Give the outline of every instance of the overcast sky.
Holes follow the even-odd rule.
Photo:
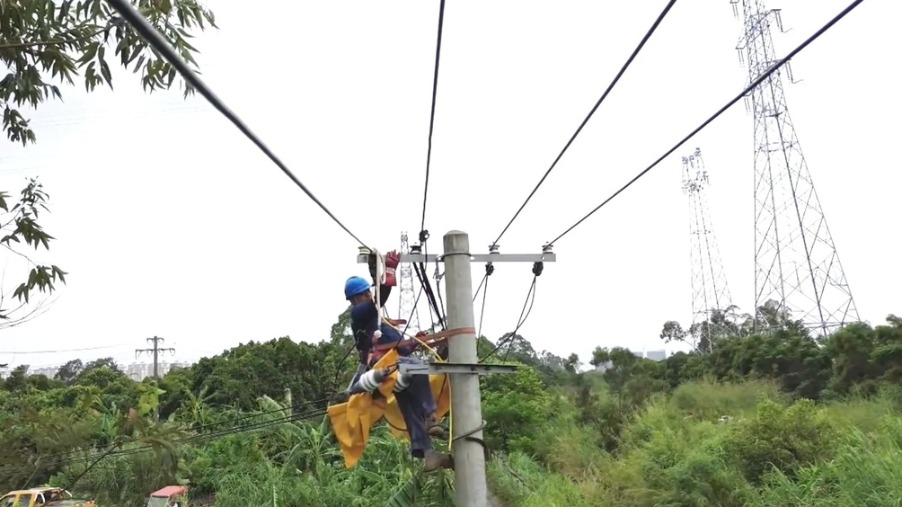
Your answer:
[[[71,273],[50,310],[30,323],[1,332],[0,362],[41,366],[110,355],[127,364],[154,334],[176,349],[175,359],[192,360],[249,341],[289,336],[296,341],[321,341],[346,304],[341,291],[347,276],[367,273],[356,261],[357,243],[334,223],[262,153],[199,95],[184,101],[179,90],[147,96],[131,73],[117,72],[114,91],[64,87],[64,102],[45,103],[32,117],[39,141],[26,149],[8,142],[0,146],[0,188],[17,194],[30,176],[39,176],[52,200],[42,223],[56,239],[45,258]],[[221,28],[198,37],[203,79],[357,236],[383,251],[397,247],[402,229],[415,239],[420,222],[439,1],[257,2],[251,4],[208,0]],[[431,253],[440,251],[444,232],[456,228],[470,233],[471,251],[486,251],[607,86],[666,2],[515,1],[451,2],[446,7],[426,225]],[[681,188],[681,157],[700,147],[711,178],[707,194],[734,302],[745,312],[753,309],[753,119],[740,102],[668,159],[555,245],[558,261],[544,266],[532,315],[520,331],[537,349],[565,355],[575,351],[586,363],[594,346],[624,346],[639,351],[664,348],[658,336],[664,320],[691,320],[688,202]],[[900,48],[896,32],[902,4],[891,0],[867,0],[793,60],[795,84],[786,87],[789,109],[862,319],[880,325],[889,313],[902,313],[898,190],[902,184],[895,149],[902,134],[896,65]],[[532,253],[575,222],[739,92],[748,80],[735,48],[742,29],[728,1],[684,0],[678,3],[500,243],[502,253]],[[498,264],[489,285],[483,333],[494,339],[514,327],[531,280],[530,264]],[[780,58],[846,6],[847,0],[771,0],[767,7],[782,8],[786,34],[774,34]],[[5,291],[25,269],[16,257],[6,256]],[[473,264],[474,290],[485,271],[482,264]],[[396,293],[389,306],[397,313]]]

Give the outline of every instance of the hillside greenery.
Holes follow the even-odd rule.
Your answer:
[[[890,315],[884,325],[853,324],[822,341],[811,339],[803,328],[788,321],[763,333],[719,333],[710,353],[678,353],[660,362],[637,357],[625,349],[596,349],[589,362],[601,368],[580,373],[575,354],[565,359],[546,352],[537,353],[523,336],[510,336],[507,361],[522,365],[517,374],[485,376],[482,380],[490,488],[499,503],[508,506],[882,506],[902,503],[902,319]],[[260,505],[287,506],[452,505],[453,471],[423,474],[407,454],[406,444],[379,425],[359,466],[346,470],[323,410],[329,396],[348,381],[353,360],[343,361],[349,341],[346,312],[339,317],[330,338],[316,343],[297,343],[286,337],[264,342],[249,342],[169,373],[159,381],[131,381],[110,359],[68,362],[54,378],[25,374],[24,366],[12,371],[0,386],[0,490],[51,483],[98,500],[100,505],[141,506],[150,492],[167,484],[189,483],[193,505]],[[492,341],[480,337],[481,354],[492,349]]]

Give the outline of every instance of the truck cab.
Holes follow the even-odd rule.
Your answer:
[[[187,496],[188,490],[187,486],[181,485],[171,485],[160,489],[152,493],[148,499],[145,507],[188,507],[187,500]]]

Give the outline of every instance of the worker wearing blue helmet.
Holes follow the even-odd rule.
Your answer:
[[[345,281],[344,296],[352,305],[350,316],[352,330],[360,364],[351,385],[357,382],[361,375],[375,364],[381,354],[371,352],[374,345],[397,343],[399,362],[413,362],[418,360],[407,357],[417,345],[416,341],[403,339],[402,334],[390,324],[381,319],[378,308],[383,307],[396,283],[395,272],[401,256],[393,250],[385,255],[385,278],[379,289],[379,307],[375,303],[371,289],[373,285],[362,277],[352,276]],[[424,459],[424,470],[429,471],[442,467],[453,468],[453,461],[448,454],[436,453],[432,447],[431,437],[447,437],[447,432],[437,424],[435,416],[436,405],[427,375],[413,375],[407,387],[394,393],[399,408],[404,418],[410,438],[411,453],[414,458]],[[370,262],[370,272],[375,280],[376,276],[375,262]],[[378,395],[379,391],[374,391],[373,396]]]
[[[378,358],[371,355],[372,346],[402,342],[403,338],[400,332],[394,327],[381,319],[371,291],[371,284],[360,276],[352,276],[345,283],[345,297],[353,305],[351,311],[351,325],[360,363],[370,367]],[[380,284],[380,307],[384,306],[389,296],[393,285],[388,279],[385,284]],[[400,356],[409,356],[412,347],[416,342],[403,340],[407,343],[399,343],[397,350]],[[381,336],[376,337],[378,329]]]

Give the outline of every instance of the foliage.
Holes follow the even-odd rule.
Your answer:
[[[36,251],[40,248],[49,249],[49,242],[55,238],[44,230],[38,221],[41,211],[48,211],[47,202],[49,197],[42,185],[32,178],[13,203],[9,193],[0,190],[0,244],[7,252],[23,258],[28,263],[29,271],[26,281],[22,282],[8,295],[0,289],[0,329],[14,326],[26,322],[41,312],[42,305],[38,304],[27,311],[26,306],[31,302],[34,291],[49,294],[55,291],[57,282],[65,283],[67,273],[55,265],[46,265],[37,263],[18,246],[31,247]],[[7,307],[10,302],[13,306]]]
[[[37,137],[23,108],[35,110],[47,100],[63,99],[59,85],[74,85],[79,75],[88,92],[100,85],[114,87],[109,57],[114,55],[122,67],[139,74],[143,88],[148,91],[171,88],[175,81],[176,69],[161,58],[105,0],[65,0],[59,1],[25,0],[0,3],[0,66],[6,71],[0,82],[0,108],[3,112],[2,129],[9,141],[27,145],[36,141]],[[38,221],[40,209],[47,211],[48,196],[42,185],[32,177],[13,204],[9,192],[0,191],[0,244],[10,252],[25,259],[30,270],[26,279],[9,294],[0,291],[0,328],[20,324],[39,314],[42,303],[18,315],[32,299],[35,290],[48,295],[54,292],[57,283],[65,283],[67,273],[58,266],[38,263],[15,246],[49,249],[49,242],[54,238],[43,229]],[[189,65],[197,65],[193,55],[197,51],[188,41],[194,31],[216,26],[213,14],[194,0],[137,0],[136,7],[152,25],[160,31]],[[15,300],[17,305],[7,309],[7,300]],[[193,91],[186,85],[185,95]]]
[[[677,506],[890,505],[902,501],[900,483],[902,432],[898,417],[902,399],[897,351],[902,341],[902,320],[891,315],[884,326],[853,325],[819,342],[791,323],[762,335],[751,333],[720,338],[711,353],[680,353],[658,362],[638,357],[625,349],[596,348],[590,363],[599,369],[580,373],[575,355],[566,358],[535,350],[523,336],[515,336],[507,360],[519,365],[517,374],[482,376],[484,436],[491,454],[487,468],[494,503],[509,506]],[[327,341],[299,344],[286,337],[242,344],[187,368],[170,371],[160,382],[131,380],[108,358],[68,362],[54,380],[16,370],[0,386],[0,467],[3,489],[51,482],[110,505],[143,506],[148,492],[168,484],[189,483],[193,505],[408,505],[444,506],[453,504],[453,472],[424,473],[409,455],[405,440],[393,437],[383,423],[375,427],[360,465],[347,470],[322,409],[335,386],[336,371],[346,380],[354,361],[344,362],[346,324],[341,315]],[[496,345],[481,336],[477,346],[488,354]],[[497,362],[508,352],[502,347]]]

